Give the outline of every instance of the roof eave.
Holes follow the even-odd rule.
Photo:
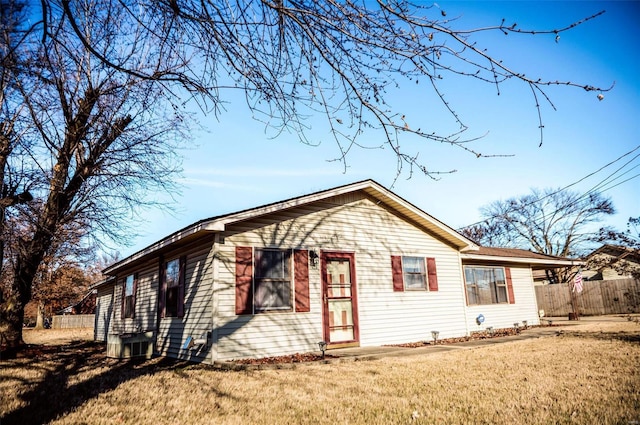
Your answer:
[[[118,270],[181,240],[199,233],[224,231],[227,225],[241,221],[285,210],[336,196],[361,190],[427,229],[454,246],[462,252],[478,250],[478,246],[473,242],[451,228],[402,198],[396,195],[373,180],[365,180],[359,182],[267,205],[202,221],[185,228],[159,241],[115,264],[103,270],[104,274],[111,275]]]
[[[187,238],[187,237],[194,236],[199,233],[216,232],[224,231],[225,227],[224,224],[216,220],[212,221],[206,221],[186,228],[179,232],[173,234],[137,252],[117,263],[104,269],[102,274],[111,275],[116,271],[134,262],[152,254],[162,249]]]
[[[577,259],[545,259],[522,257],[493,256],[487,255],[481,255],[469,253],[462,253],[461,257],[463,261],[467,260],[489,262],[497,262],[510,263],[527,264],[531,266],[535,269],[568,267],[573,266],[580,266],[584,265],[584,261]]]
[[[408,218],[418,223],[444,240],[450,243],[463,252],[468,251],[478,250],[478,246],[472,241],[468,239],[444,223],[438,220],[402,198],[373,181],[369,181],[369,184],[362,188],[366,193],[375,198],[388,205]]]

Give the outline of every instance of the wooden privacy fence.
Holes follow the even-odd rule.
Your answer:
[[[595,315],[640,313],[640,280],[634,279],[619,279],[615,280],[591,281],[583,281],[583,291],[575,296],[580,315],[590,316]],[[539,309],[544,310],[546,316],[567,316],[572,310],[569,285],[565,283],[540,286],[535,287],[536,296]]]
[[[83,328],[94,328],[95,318],[94,313],[89,315],[59,315],[53,316],[52,327],[54,329]]]

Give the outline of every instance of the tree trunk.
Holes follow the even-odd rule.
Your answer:
[[[0,307],[0,345],[3,351],[6,350],[12,351],[24,345],[22,335],[22,331],[24,315],[24,306],[20,301],[19,297],[14,293],[6,294],[4,301]]]
[[[35,329],[44,329],[44,313],[45,309],[44,302],[40,301],[38,302],[37,315],[36,320]]]
[[[17,257],[15,275],[7,298],[0,309],[0,330],[3,334],[4,344],[10,349],[16,349],[25,345],[22,336],[24,317],[24,309],[26,305],[32,298],[32,286],[37,273],[38,266],[43,260],[46,250],[50,246],[52,233],[40,230],[35,233],[33,239],[24,242]]]

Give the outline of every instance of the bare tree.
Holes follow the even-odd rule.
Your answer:
[[[21,43],[22,35],[18,25],[25,17],[25,3],[5,0],[0,0],[0,26],[2,30],[0,34],[0,119],[0,236],[4,233],[6,210],[11,207],[31,201],[33,198],[27,187],[31,176],[26,173],[20,161],[14,161],[12,157],[21,155],[21,144],[25,143],[25,133],[29,131],[29,127],[25,125],[22,115],[24,109],[17,95],[17,89],[15,83],[15,75],[20,73],[24,65],[20,60],[16,51]],[[0,266],[3,264],[5,245],[4,237],[0,239]]]
[[[128,55],[117,62],[101,54],[78,26],[77,13],[69,0],[60,0],[61,6],[76,35],[95,57],[117,70],[167,84],[179,83],[193,93],[201,95],[208,111],[219,114],[230,91],[242,91],[252,115],[277,131],[290,131],[306,143],[315,143],[305,122],[308,116],[325,116],[338,150],[338,159],[347,166],[348,152],[357,147],[386,147],[396,155],[398,176],[408,165],[410,175],[416,170],[434,178],[443,172],[426,163],[416,151],[400,144],[400,136],[455,146],[478,156],[492,156],[476,150],[468,143],[478,137],[468,134],[464,119],[456,113],[455,106],[446,100],[442,82],[451,78],[468,78],[494,86],[499,95],[501,85],[508,80],[517,80],[529,87],[539,115],[540,145],[543,139],[541,100],[555,108],[545,90],[548,86],[568,86],[598,92],[610,90],[572,81],[542,80],[508,66],[508,58],[493,57],[473,37],[488,32],[517,35],[548,35],[551,43],[561,34],[600,15],[603,11],[577,22],[568,22],[564,28],[528,29],[506,22],[480,28],[464,28],[457,18],[450,18],[438,5],[426,6],[402,0],[367,2],[354,1],[236,0],[222,2],[207,0],[111,0],[126,11],[122,22],[150,43],[141,50],[150,52],[145,60],[155,61],[160,53],[182,59],[182,67],[165,66],[160,62],[151,70],[138,70],[140,43],[124,43]],[[451,118],[451,132],[442,134],[408,118],[409,112],[388,103],[387,94],[405,82],[434,95]],[[359,137],[368,129],[381,130],[383,142],[368,142]],[[44,1],[43,20],[57,11],[54,0]],[[43,37],[56,37],[50,32]]]
[[[38,307],[30,310],[37,311],[36,327],[42,327],[44,323],[44,313],[59,310],[73,302],[78,301],[85,295],[88,285],[101,280],[101,275],[97,275],[92,265],[98,262],[96,258],[96,246],[89,244],[88,229],[81,221],[59,228],[39,267],[32,283],[32,302]],[[5,288],[10,287],[18,260],[21,241],[27,240],[34,234],[37,221],[33,218],[38,216],[42,208],[40,199],[29,203],[20,205],[11,209],[5,223],[5,255],[6,263],[2,283]],[[28,303],[25,308],[29,308]]]
[[[47,258],[54,259],[71,239],[64,237],[77,231],[81,237],[105,235],[117,240],[125,237],[131,229],[123,226],[135,208],[153,200],[153,193],[175,190],[169,177],[181,167],[175,148],[184,139],[186,123],[179,104],[170,102],[164,85],[115,70],[93,57],[77,39],[66,21],[60,16],[58,20],[48,21],[48,28],[55,36],[35,44],[24,43],[16,49],[25,65],[11,74],[11,83],[15,88],[12,103],[20,105],[20,124],[30,126],[34,132],[24,135],[19,156],[15,150],[10,159],[21,163],[31,172],[30,189],[36,199],[23,207],[29,211],[21,213],[19,208],[11,210],[23,217],[22,233],[15,235],[15,251],[12,258],[12,279],[0,311],[0,323],[7,345],[14,347],[21,345],[24,306],[32,299],[34,284]],[[102,3],[83,3],[82,20],[88,39],[94,40],[93,49],[114,62],[130,53],[119,48],[120,38],[122,9],[101,10]],[[156,64],[141,60],[137,70],[150,73]],[[165,67],[172,61],[171,56],[161,60]],[[133,33],[131,43],[142,43]]]
[[[27,236],[17,237],[12,280],[0,309],[0,326],[10,347],[20,346],[24,306],[32,297],[33,282],[45,258],[59,246],[55,239],[70,229],[83,229],[85,235],[126,239],[128,229],[123,226],[138,207],[152,201],[153,192],[174,190],[169,176],[180,167],[175,148],[184,142],[189,118],[183,111],[185,100],[195,99],[204,110],[219,115],[230,92],[242,92],[253,115],[278,131],[293,131],[304,143],[312,143],[304,120],[311,115],[325,116],[338,150],[338,159],[346,163],[348,153],[355,147],[366,146],[360,137],[366,129],[378,130],[383,136],[381,145],[391,149],[398,159],[398,175],[407,168],[436,178],[438,172],[419,159],[419,151],[405,150],[400,143],[401,134],[429,142],[449,144],[481,156],[468,142],[474,139],[452,105],[446,101],[440,82],[449,77],[468,78],[495,86],[498,93],[503,82],[514,79],[529,87],[540,113],[540,100],[551,102],[544,89],[553,85],[575,87],[590,92],[608,90],[580,83],[534,79],[508,67],[506,60],[491,56],[473,40],[478,33],[543,34],[555,36],[599,15],[591,16],[562,28],[528,30],[504,22],[484,28],[462,29],[437,6],[425,7],[401,1],[371,3],[326,1],[92,0],[41,0],[39,11],[25,12],[22,0],[2,0],[3,11],[15,11],[2,23],[2,76],[0,162],[3,183],[15,182],[5,199],[17,199],[3,208],[12,211],[25,202],[33,212]],[[387,93],[405,81],[429,88],[452,119],[453,131],[441,135],[406,118],[404,112],[387,104]],[[7,169],[17,178],[8,178]]]
[[[480,209],[483,221],[462,229],[461,232],[466,236],[485,246],[496,246],[528,249],[538,253],[562,257],[571,257],[583,254],[598,238],[598,230],[589,228],[607,216],[616,212],[610,199],[597,192],[582,194],[564,189],[549,189],[541,190],[533,189],[530,194],[501,201],[496,201]],[[550,278],[555,281],[562,280],[567,277],[554,275]]]
[[[629,217],[626,226],[626,230],[622,231],[605,228],[600,229],[599,236],[599,240],[604,243],[611,242],[619,244],[636,250],[640,249],[640,216],[638,217]]]

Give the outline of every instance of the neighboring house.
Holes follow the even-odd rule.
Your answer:
[[[558,282],[559,276],[553,274],[553,270],[549,269],[540,269],[533,271],[533,275],[534,285],[538,286],[549,285],[547,284],[567,283],[565,282]],[[575,275],[584,263],[583,261],[574,261],[577,266],[570,269],[570,273],[566,279],[570,279],[575,276]],[[554,257],[557,258],[562,258],[560,257]],[[567,276],[566,274],[563,276]]]
[[[460,337],[488,327],[505,328],[526,320],[530,326],[540,323],[531,271],[539,269],[571,266],[573,260],[551,257],[520,250],[481,247],[374,181],[367,180],[259,207],[203,220],[174,233],[104,270],[111,278],[97,288],[96,339],[103,341],[137,341],[131,352],[145,353],[147,348],[160,355],[205,362],[318,351],[318,341],[326,341],[329,348],[367,346],[432,340],[432,331],[439,331],[439,338]]]
[[[586,266],[582,272],[583,276],[586,280],[607,280],[631,278],[640,274],[640,251],[622,246],[612,245],[604,245],[589,254],[585,259]]]
[[[96,305],[96,297],[97,293],[95,289],[90,289],[81,300],[76,303],[65,308],[55,313],[61,315],[77,315],[94,314]]]

